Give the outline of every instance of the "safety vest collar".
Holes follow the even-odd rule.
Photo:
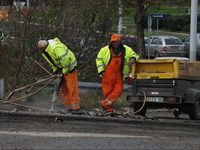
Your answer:
[[[121,49],[116,49],[119,51],[120,51],[118,54],[114,53],[114,49],[115,50],[112,46],[110,49],[111,56],[114,57],[121,57],[122,56],[122,52],[119,50]]]

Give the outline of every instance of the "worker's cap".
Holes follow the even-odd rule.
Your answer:
[[[120,36],[117,34],[113,34],[111,37],[111,41],[116,41],[120,40]]]
[[[43,50],[45,50],[48,45],[48,42],[45,40],[40,40],[38,43],[38,49]]]

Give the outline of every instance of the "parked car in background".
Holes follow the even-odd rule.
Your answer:
[[[183,42],[185,46],[184,48],[186,52],[186,57],[189,57],[190,53],[190,35],[186,35],[188,36],[184,37]],[[200,33],[197,33],[197,37],[196,35],[197,41],[196,40],[197,44],[197,50],[196,55],[196,57],[197,55],[196,60],[200,60]]]
[[[152,36],[148,38],[145,41],[146,58],[148,58],[148,54],[151,55],[149,56],[154,58],[157,57],[177,56],[175,57],[185,57],[186,55],[186,51],[184,49],[184,43],[178,37],[172,36]]]
[[[137,53],[137,38],[134,36],[121,36],[121,42],[126,45],[130,47]]]

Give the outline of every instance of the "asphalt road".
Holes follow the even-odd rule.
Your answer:
[[[129,118],[108,117],[102,116],[74,115],[59,114],[55,113],[51,114],[44,114],[21,112],[0,112],[0,149],[182,149],[200,149],[200,121],[192,121],[186,118],[177,120],[171,119],[166,117],[166,113],[163,114],[163,118],[161,117],[156,119],[139,117]],[[58,121],[54,121],[57,117]],[[162,116],[162,111],[159,116]]]
[[[193,149],[200,150],[200,120],[195,121],[189,119],[188,115],[182,114],[179,119],[175,119],[172,112],[168,110],[147,110],[147,117],[142,117],[133,115],[125,116],[117,116],[113,117],[107,116],[102,116],[92,112],[86,115],[76,115],[57,113],[50,113],[49,109],[51,105],[51,94],[47,94],[44,90],[40,95],[28,100],[22,101],[17,104],[0,104],[0,149],[13,149],[17,150],[22,149],[26,149],[31,150],[36,149],[40,150],[47,149],[110,149],[108,150],[116,149],[182,149]],[[65,108],[62,103],[58,102],[55,106],[55,110],[61,110]],[[19,105],[25,105],[25,107]],[[57,121],[54,119],[58,118]]]

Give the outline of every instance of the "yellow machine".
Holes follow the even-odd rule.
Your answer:
[[[176,79],[195,80],[200,80],[200,61],[185,61],[173,59],[155,60],[140,59],[137,63],[136,67],[134,63],[134,66],[133,64],[131,76],[135,79]]]
[[[135,111],[140,108],[144,103],[144,99],[146,98],[145,102],[145,107],[137,114],[141,115],[145,115],[147,108],[159,108],[163,107],[168,108],[178,108],[174,112],[175,117],[178,118],[181,113],[187,113],[191,119],[200,119],[200,61],[194,61],[171,59],[161,59],[155,60],[140,59],[137,63],[132,66],[132,70],[131,75],[132,81],[131,95],[127,95],[127,101],[133,102]]]

